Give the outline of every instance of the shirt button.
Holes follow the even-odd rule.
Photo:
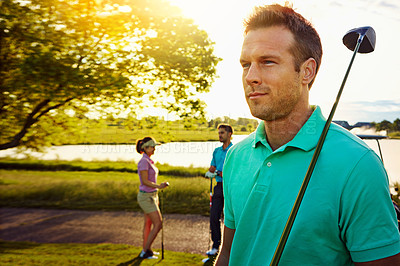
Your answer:
[[[267,165],[269,167],[271,167],[272,163],[270,162],[268,162]]]

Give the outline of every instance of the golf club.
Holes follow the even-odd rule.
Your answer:
[[[278,264],[282,254],[291,230],[302,200],[309,182],[317,161],[330,126],[346,81],[357,52],[364,53],[369,53],[375,50],[376,36],[374,29],[368,26],[353,29],[347,32],[343,38],[343,42],[346,47],[354,52],[340,88],[335,102],[323,129],[311,161],[301,187],[294,204],[275,252],[270,264],[274,266]]]
[[[212,183],[212,178],[210,178],[210,210],[212,206],[212,195],[213,197],[212,188],[213,181]]]
[[[211,177],[210,180],[210,218],[211,216],[212,201],[213,193],[213,187],[212,189],[213,182]],[[212,235],[211,224],[210,222],[209,233],[209,248],[211,245],[211,241]]]
[[[213,193],[213,183],[212,179],[214,178],[210,177],[209,176],[210,180],[210,190],[209,194],[210,196],[210,201],[209,205],[210,209],[210,218],[211,216],[212,201]],[[211,241],[212,235],[211,224],[210,222],[209,231],[209,241],[208,246],[211,247]],[[209,258],[206,258],[201,261],[205,264],[209,261]]]
[[[163,200],[164,195],[163,194],[163,190],[161,190],[161,200],[160,204],[161,210],[160,209],[161,215],[161,226],[162,224],[161,231],[161,245],[162,261],[164,258],[164,225],[163,208],[163,204],[164,198]],[[168,188],[169,184],[169,183],[167,182],[165,183]]]

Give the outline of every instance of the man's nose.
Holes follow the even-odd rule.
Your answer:
[[[259,67],[255,64],[251,64],[246,73],[245,74],[245,80],[248,85],[257,85],[261,84],[262,79],[261,78],[261,73]]]

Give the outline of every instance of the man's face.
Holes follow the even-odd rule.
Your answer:
[[[293,57],[289,50],[294,41],[292,33],[281,25],[249,31],[245,37],[240,60],[243,70],[242,80],[246,99],[253,116],[266,121],[271,121],[287,117],[290,113],[294,111],[304,93],[304,89],[302,89],[300,75],[295,70]]]
[[[230,140],[231,136],[231,132],[230,134],[229,132],[224,129],[226,128],[219,128],[218,130],[219,140],[220,142],[224,142],[228,140]]]

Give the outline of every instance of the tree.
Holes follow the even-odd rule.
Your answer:
[[[376,130],[379,131],[388,130],[386,131],[391,132],[393,130],[393,126],[391,122],[387,120],[384,120],[382,121],[376,125]]]
[[[2,0],[0,7],[0,150],[19,146],[38,149],[55,141],[53,128],[61,128],[65,131],[69,130],[68,119],[77,115],[81,116],[93,111],[114,113],[127,108],[131,113],[140,108],[146,107],[146,103],[152,102],[154,106],[163,108],[182,117],[203,117],[205,104],[198,98],[198,94],[209,90],[215,77],[216,65],[220,59],[213,55],[213,44],[204,31],[199,29],[191,20],[179,16],[179,10],[162,0]]]
[[[400,120],[398,117],[396,120],[395,119],[392,125],[393,125],[393,130],[396,131],[400,132]]]

